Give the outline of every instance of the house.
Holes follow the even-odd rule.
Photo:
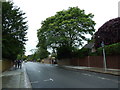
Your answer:
[[[94,42],[90,42],[83,47],[83,48],[87,48],[91,49],[91,52],[95,52],[96,50],[94,46],[95,43]]]

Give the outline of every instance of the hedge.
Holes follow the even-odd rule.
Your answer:
[[[103,48],[105,49],[105,54],[109,56],[120,55],[120,43],[114,43],[116,44],[107,45]],[[101,48],[98,48],[96,52],[88,54],[91,56],[95,56],[99,55],[100,56],[104,54],[102,53],[103,47],[99,47]]]

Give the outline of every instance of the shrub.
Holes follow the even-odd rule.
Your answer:
[[[120,55],[120,43],[114,43],[116,44],[107,45],[104,47],[105,51],[105,54],[109,56],[116,55]],[[96,52],[88,54],[91,56],[95,56],[99,55],[99,56],[103,55],[103,51],[102,53],[103,48],[102,47],[98,48]]]
[[[105,47],[106,53],[106,55],[120,55],[120,43],[116,43],[116,44],[109,45]]]
[[[74,57],[81,58],[82,58],[89,55],[90,49],[86,48],[81,48],[83,49],[76,50],[74,53]]]
[[[70,58],[74,55],[72,53],[73,47],[67,46],[63,46],[57,49],[57,58],[59,59]]]

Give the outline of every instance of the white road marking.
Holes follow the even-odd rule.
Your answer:
[[[49,81],[49,79],[47,80],[43,80],[45,81]]]
[[[59,66],[57,64],[54,66]]]
[[[32,81],[34,82],[30,82],[33,83],[38,83],[40,81]]]
[[[84,75],[91,76],[93,75],[82,73]]]
[[[100,78],[103,79],[107,79],[105,78]]]
[[[109,80],[107,78],[99,77],[96,78],[103,79]]]
[[[54,80],[50,78],[51,81],[55,81]]]
[[[84,75],[89,76],[93,76],[100,79],[113,81],[113,82],[120,83],[119,81],[106,78],[102,77],[99,77],[98,75],[98,77],[94,75],[87,74],[85,73],[81,73]]]
[[[40,72],[42,71],[37,71]]]
[[[49,79],[43,81],[55,81],[51,78]]]
[[[120,83],[119,81],[106,78],[100,77],[96,77],[98,78],[108,80],[118,83]]]
[[[24,67],[23,71],[24,69],[24,79],[25,87],[27,88],[31,88],[32,87],[29,79],[27,74],[26,69],[23,63],[23,69]]]

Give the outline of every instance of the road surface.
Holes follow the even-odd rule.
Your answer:
[[[98,73],[86,71],[80,70],[80,71],[65,69],[66,68],[62,68],[56,65],[43,64],[32,62],[29,62],[25,63],[25,65],[26,71],[30,80],[30,82],[32,86],[32,88],[118,88],[118,84],[120,84],[118,81],[118,76],[111,75]]]

